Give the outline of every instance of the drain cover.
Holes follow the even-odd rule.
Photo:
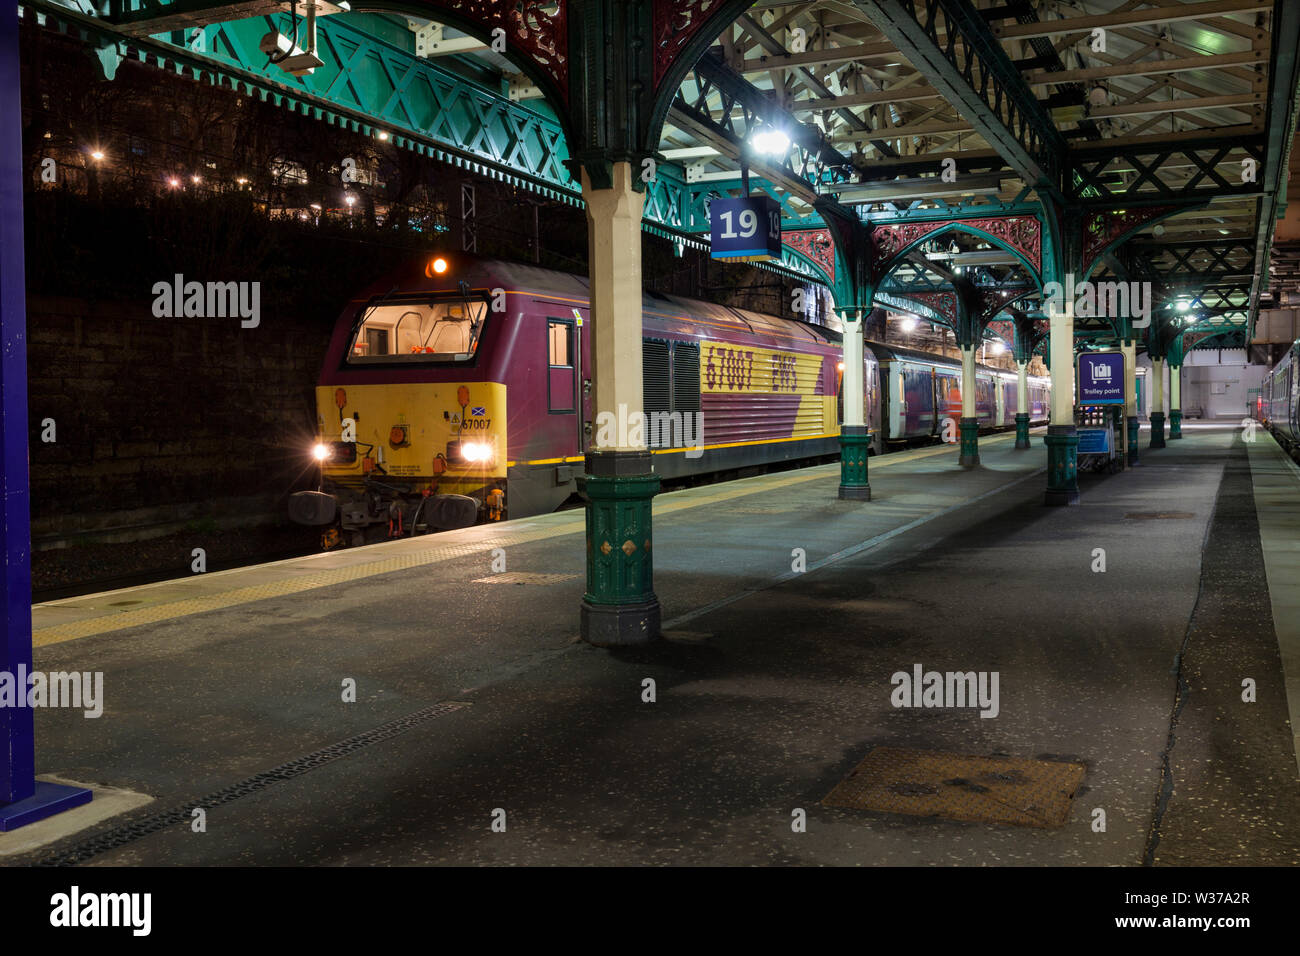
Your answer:
[[[1195,513],[1183,512],[1137,512],[1135,513],[1125,513],[1125,519],[1145,520],[1164,519],[1187,519],[1195,517]]]
[[[1038,827],[1057,827],[1066,823],[1074,794],[1085,776],[1084,764],[877,747],[823,799],[822,805],[961,820]]]

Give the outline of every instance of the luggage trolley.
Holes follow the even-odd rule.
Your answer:
[[[1077,466],[1079,471],[1089,471],[1117,473],[1123,469],[1123,458],[1118,449],[1116,438],[1117,429],[1123,427],[1123,406],[1109,405],[1078,405],[1075,410],[1075,420],[1079,442],[1077,452]]]

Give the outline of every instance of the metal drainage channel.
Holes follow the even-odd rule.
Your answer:
[[[187,803],[183,806],[160,812],[130,823],[124,824],[36,862],[37,867],[73,866],[165,829],[191,820],[194,807],[208,809],[229,804],[243,797],[266,789],[277,783],[299,776],[372,745],[402,734],[425,722],[468,707],[470,703],[461,701],[444,701],[388,722],[362,733],[250,777],[233,785]]]

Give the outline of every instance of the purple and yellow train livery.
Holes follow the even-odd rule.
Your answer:
[[[327,526],[327,544],[346,534],[353,544],[553,511],[575,497],[585,449],[597,438],[602,419],[591,400],[591,320],[587,279],[520,264],[448,255],[412,264],[348,303],[335,328],[317,390],[317,441],[313,452],[321,468],[321,491],[292,496],[289,513],[300,523]],[[646,435],[658,474],[667,480],[768,466],[779,462],[829,460],[839,456],[841,336],[823,327],[697,301],[646,292],[643,304],[643,364]],[[938,434],[942,426],[919,396],[926,373],[933,406],[938,370],[952,362],[872,344],[866,355],[867,408],[880,451],[890,443]],[[995,370],[980,368],[993,396]],[[894,378],[913,390],[896,392]]]

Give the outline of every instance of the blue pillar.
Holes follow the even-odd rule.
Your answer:
[[[14,682],[31,671],[32,659],[29,488],[23,225],[23,188],[21,104],[18,33],[19,22],[12,9],[0,18],[0,468],[0,495],[3,512],[0,525],[0,598],[3,602],[4,632],[0,649],[0,673]],[[0,706],[0,831],[11,830],[91,800],[90,790],[36,782],[33,711],[26,706],[26,680],[15,688],[15,704],[20,696],[24,706]]]

